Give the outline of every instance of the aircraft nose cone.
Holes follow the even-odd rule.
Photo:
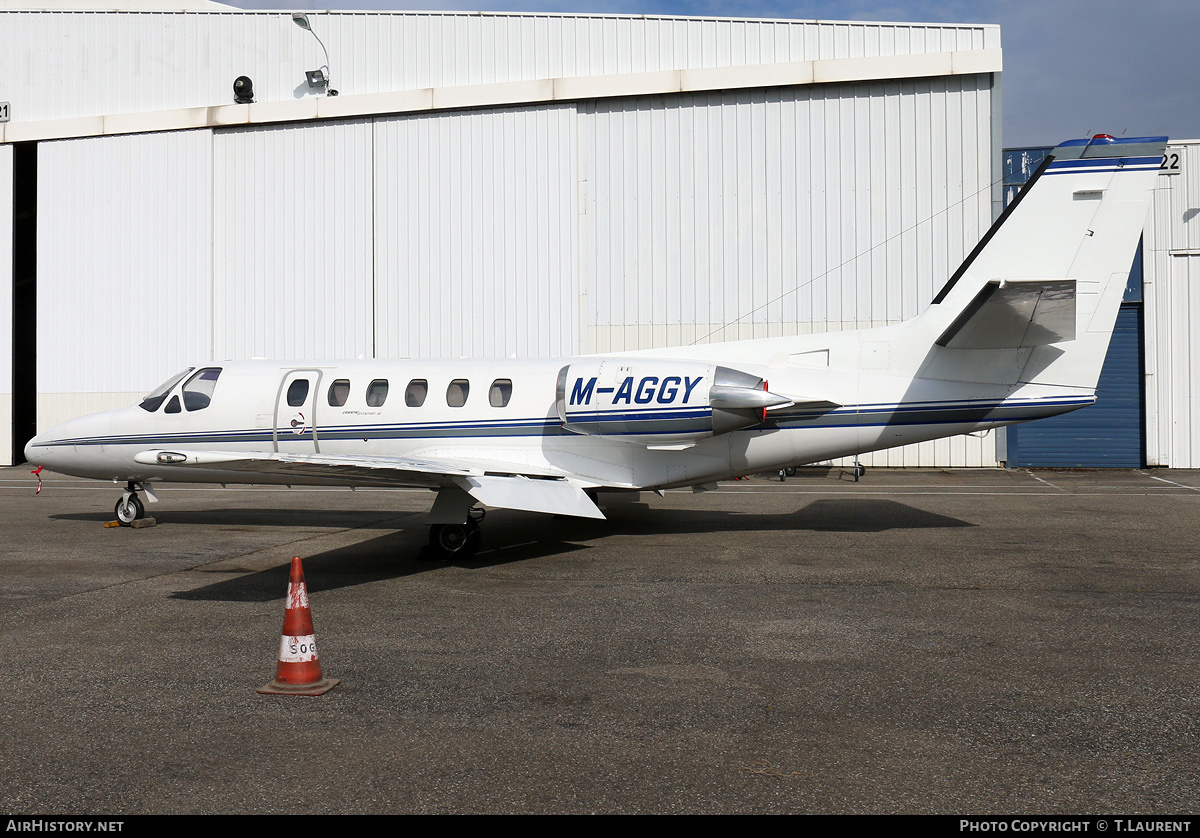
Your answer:
[[[53,444],[57,436],[47,430],[34,436],[24,447],[24,455],[27,462],[35,466],[43,466],[52,470],[57,470],[63,463],[65,453],[61,447]]]
[[[24,457],[30,464],[39,465],[43,464],[37,459],[43,450],[37,446],[45,440],[45,434],[37,434],[24,446]]]
[[[111,476],[111,464],[105,459],[104,446],[96,444],[90,444],[91,440],[105,436],[109,432],[112,422],[111,411],[68,420],[36,435],[25,445],[24,454],[30,464],[44,467],[58,473],[82,476]]]

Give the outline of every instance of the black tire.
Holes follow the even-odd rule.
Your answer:
[[[795,476],[797,472],[796,467],[788,467],[784,469],[786,476],[791,477]]]
[[[124,497],[118,500],[114,508],[114,512],[115,516],[122,526],[130,526],[134,520],[138,520],[144,517],[145,514],[144,507],[139,497],[135,494],[130,494],[127,501]]]
[[[481,541],[480,527],[472,521],[465,524],[444,524],[431,526],[429,542],[435,558],[443,560],[470,558],[476,551]]]

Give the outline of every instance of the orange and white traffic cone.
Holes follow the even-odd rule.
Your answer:
[[[321,695],[338,685],[341,680],[324,678],[318,657],[310,608],[300,557],[292,557],[286,607],[275,679],[256,691],[263,694]]]

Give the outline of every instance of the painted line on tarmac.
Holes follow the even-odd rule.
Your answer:
[[[1152,479],[1167,483],[1172,485],[1172,486],[1193,491],[1200,491],[1200,487],[1189,486],[1185,484],[1182,484],[1153,475],[1146,475]]]
[[[1025,472],[1031,477],[1036,480],[1057,490],[1061,493],[1068,493],[1068,490],[1059,487],[1049,481],[1030,472]]]

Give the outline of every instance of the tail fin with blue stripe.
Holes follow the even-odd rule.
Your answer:
[[[1167,139],[1158,137],[1120,139],[1101,134],[1092,139],[1064,142],[1049,154],[1024,188],[934,299],[934,304],[921,319],[937,330],[935,354],[921,374],[935,377],[968,375],[968,369],[1005,368],[1017,372],[1015,382],[1095,389],[1150,202]]]

